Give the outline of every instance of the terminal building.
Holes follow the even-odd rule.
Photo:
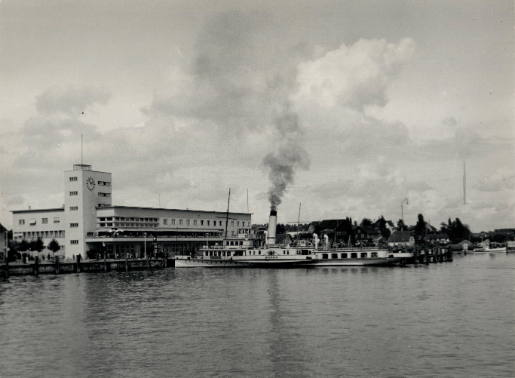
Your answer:
[[[58,208],[13,210],[13,237],[16,241],[41,239],[46,247],[52,240],[56,240],[61,247],[60,254],[72,260],[77,254],[84,258],[106,254],[108,257],[117,258],[129,256],[133,258],[142,257],[157,251],[165,253],[187,254],[196,251],[200,246],[221,243],[224,237],[243,238],[249,235],[251,227],[251,214],[245,213],[141,207],[112,206],[112,173],[93,170],[91,165],[82,164],[74,164],[72,170],[64,171],[64,206]]]

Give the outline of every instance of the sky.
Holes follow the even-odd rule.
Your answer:
[[[279,223],[297,222],[300,202],[302,222],[339,217],[400,219],[403,199],[405,223],[414,224],[419,213],[436,226],[450,217],[459,217],[475,231],[515,226],[515,119],[514,10],[512,1],[399,1],[395,0],[324,1],[194,1],[50,0],[40,1],[0,0],[0,224],[12,225],[11,209],[59,207],[64,203],[63,171],[80,161],[80,135],[84,134],[84,163],[113,174],[113,203],[117,205],[181,208],[225,211],[228,189],[231,188],[231,211],[252,211],[254,223],[265,223],[271,203],[278,207]],[[466,165],[466,205],[463,196],[463,174]]]

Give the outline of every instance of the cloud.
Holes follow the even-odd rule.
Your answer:
[[[54,87],[48,89],[36,98],[36,108],[40,114],[64,114],[73,117],[78,117],[81,113],[86,111],[96,104],[106,105],[110,97],[110,93],[105,88],[85,86],[68,86],[66,87]]]
[[[407,38],[395,43],[389,43],[384,40],[375,39],[371,40],[362,39],[349,46],[342,44],[338,49],[330,51],[320,58],[299,64],[298,90],[295,96],[295,101],[304,104],[314,103],[320,107],[328,109],[338,106],[349,107],[361,112],[366,106],[373,105],[384,106],[387,101],[387,88],[405,63],[410,59],[414,51],[414,42]]]
[[[212,18],[201,30],[194,45],[194,54],[184,66],[173,67],[170,72],[170,79],[167,88],[157,92],[150,107],[145,107],[144,112],[151,116],[167,116],[191,118],[207,122],[219,132],[227,134],[236,133],[240,136],[249,129],[262,129],[269,127],[279,102],[283,102],[295,77],[295,65],[298,60],[298,49],[289,48],[284,51],[273,49],[278,54],[270,54],[271,46],[270,41],[263,37],[273,22],[268,15],[260,12],[240,12],[234,11],[220,14]]]
[[[507,169],[499,169],[488,175],[484,176],[475,184],[475,188],[483,192],[488,192],[515,191],[515,176],[514,172]]]

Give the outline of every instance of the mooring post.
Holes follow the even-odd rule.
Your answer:
[[[125,270],[127,274],[129,270],[128,261],[128,256],[126,252],[125,257]]]
[[[59,258],[58,256],[54,256],[55,268],[54,266],[55,274],[59,274],[60,269],[59,264]]]
[[[77,254],[76,259],[77,273],[80,273],[81,271],[81,265],[80,267],[81,261],[81,255],[79,254]]]
[[[37,276],[38,276],[39,272],[39,256],[36,256],[34,261],[33,272],[34,270],[34,275]]]
[[[7,280],[9,277],[9,257],[8,252],[6,257],[5,264],[5,279]]]

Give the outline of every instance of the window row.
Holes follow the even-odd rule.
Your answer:
[[[65,232],[64,230],[56,230],[52,231],[43,231],[25,232],[18,234],[20,235],[22,239],[26,239],[26,240],[38,238],[64,238]]]
[[[29,224],[30,226],[34,226],[38,223],[37,222],[36,218],[33,218],[29,219]],[[48,219],[47,217],[43,217],[42,219],[41,217],[41,224],[48,224]],[[53,219],[53,223],[55,224],[59,224],[60,222],[60,218],[58,217],[54,217]],[[18,221],[18,225],[24,225],[26,224],[26,220],[24,219],[19,219]]]

